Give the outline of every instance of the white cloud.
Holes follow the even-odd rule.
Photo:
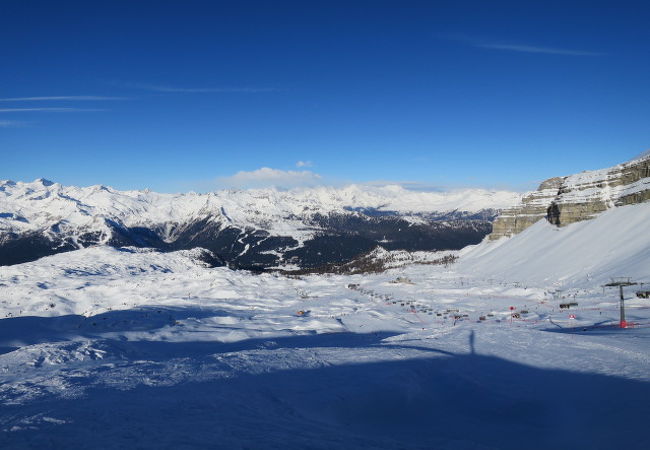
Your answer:
[[[39,97],[22,97],[4,98],[0,98],[0,102],[9,102],[32,101],[91,101],[114,100],[126,100],[129,98],[123,97],[92,96],[41,96]]]
[[[114,82],[113,84],[127,88],[147,90],[150,91],[164,93],[253,93],[274,92],[278,89],[259,87],[196,87],[184,87],[144,83],[130,82]]]
[[[314,164],[310,161],[297,161],[296,163],[296,167],[300,168],[305,167],[312,167],[313,165]]]
[[[57,107],[37,107],[35,108],[0,108],[0,113],[5,113],[28,112],[90,112],[107,111],[104,109],[91,109],[79,108]]]
[[[6,120],[0,120],[0,128],[16,128],[23,127],[27,125],[27,122],[20,121]]]
[[[323,183],[322,177],[314,172],[308,171],[288,171],[263,167],[253,171],[241,171],[229,177],[221,177],[217,179],[217,184],[224,187],[239,188],[252,188],[275,187],[284,189],[288,189],[296,187],[306,187],[319,185]]]
[[[470,36],[462,34],[441,34],[440,37],[442,38],[464,43],[477,48],[525,53],[546,54],[572,56],[602,56],[603,53],[569,49],[539,46],[517,43],[498,41]]]
[[[601,53],[564,49],[545,47],[527,45],[511,44],[487,43],[474,43],[476,47],[488,49],[530,53],[551,54],[573,56],[598,56],[602,55]]]
[[[362,183],[360,185],[376,187],[399,186],[407,190],[413,191],[432,192],[443,192],[449,189],[444,186],[435,184],[416,181],[414,181],[380,180],[373,180]]]

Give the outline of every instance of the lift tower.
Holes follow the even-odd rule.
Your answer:
[[[640,283],[632,282],[630,278],[615,278],[609,283],[603,286],[606,287],[619,287],[620,293],[620,320],[619,324],[620,328],[627,328],[628,325],[625,317],[624,298],[624,293],[623,289],[625,285],[626,286],[638,285]]]

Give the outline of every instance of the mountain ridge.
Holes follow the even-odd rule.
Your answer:
[[[600,213],[615,207],[645,202],[650,200],[650,152],[646,152],[626,162],[607,168],[583,172],[566,176],[550,178],[541,183],[537,190],[525,194],[519,204],[503,210],[494,222],[493,231],[489,236],[490,241],[515,235],[523,231],[543,218],[556,226],[564,226],[572,223],[591,219]]]
[[[162,194],[150,191],[121,191],[102,185],[85,187],[65,186],[42,178],[30,183],[0,180],[0,264],[10,264],[28,261],[44,255],[96,245],[151,247],[163,250],[177,250],[204,247],[238,268],[264,268],[287,264],[297,264],[302,267],[344,262],[381,244],[390,249],[418,250],[455,249],[478,241],[491,230],[491,223],[499,209],[515,203],[518,193],[477,189],[448,192],[413,192],[398,186],[375,187],[352,185],[343,188],[321,187],[280,191],[275,189],[227,190],[203,194]]]

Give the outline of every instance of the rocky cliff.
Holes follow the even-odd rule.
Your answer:
[[[643,202],[650,200],[650,151],[628,162],[606,169],[585,172],[568,176],[551,178],[543,182],[536,191],[526,194],[519,205],[504,210],[495,221],[489,238],[493,240],[519,233],[542,218],[557,226],[563,226],[579,221],[591,219],[599,213],[609,208]]]

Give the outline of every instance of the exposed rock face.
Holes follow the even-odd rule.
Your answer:
[[[609,208],[643,202],[650,200],[650,153],[636,159],[607,169],[585,172],[564,177],[556,177],[544,181],[537,190],[524,196],[520,205],[504,210],[495,221],[489,238],[493,240],[519,233],[544,217],[551,223],[557,226],[564,226],[579,221],[590,219]]]
[[[546,216],[548,207],[556,196],[565,178],[557,177],[546,180],[542,183],[537,190],[527,194],[522,199],[521,204],[504,210],[493,223],[493,230],[489,237],[491,239],[498,239],[505,236],[511,236],[522,231],[542,218]]]

